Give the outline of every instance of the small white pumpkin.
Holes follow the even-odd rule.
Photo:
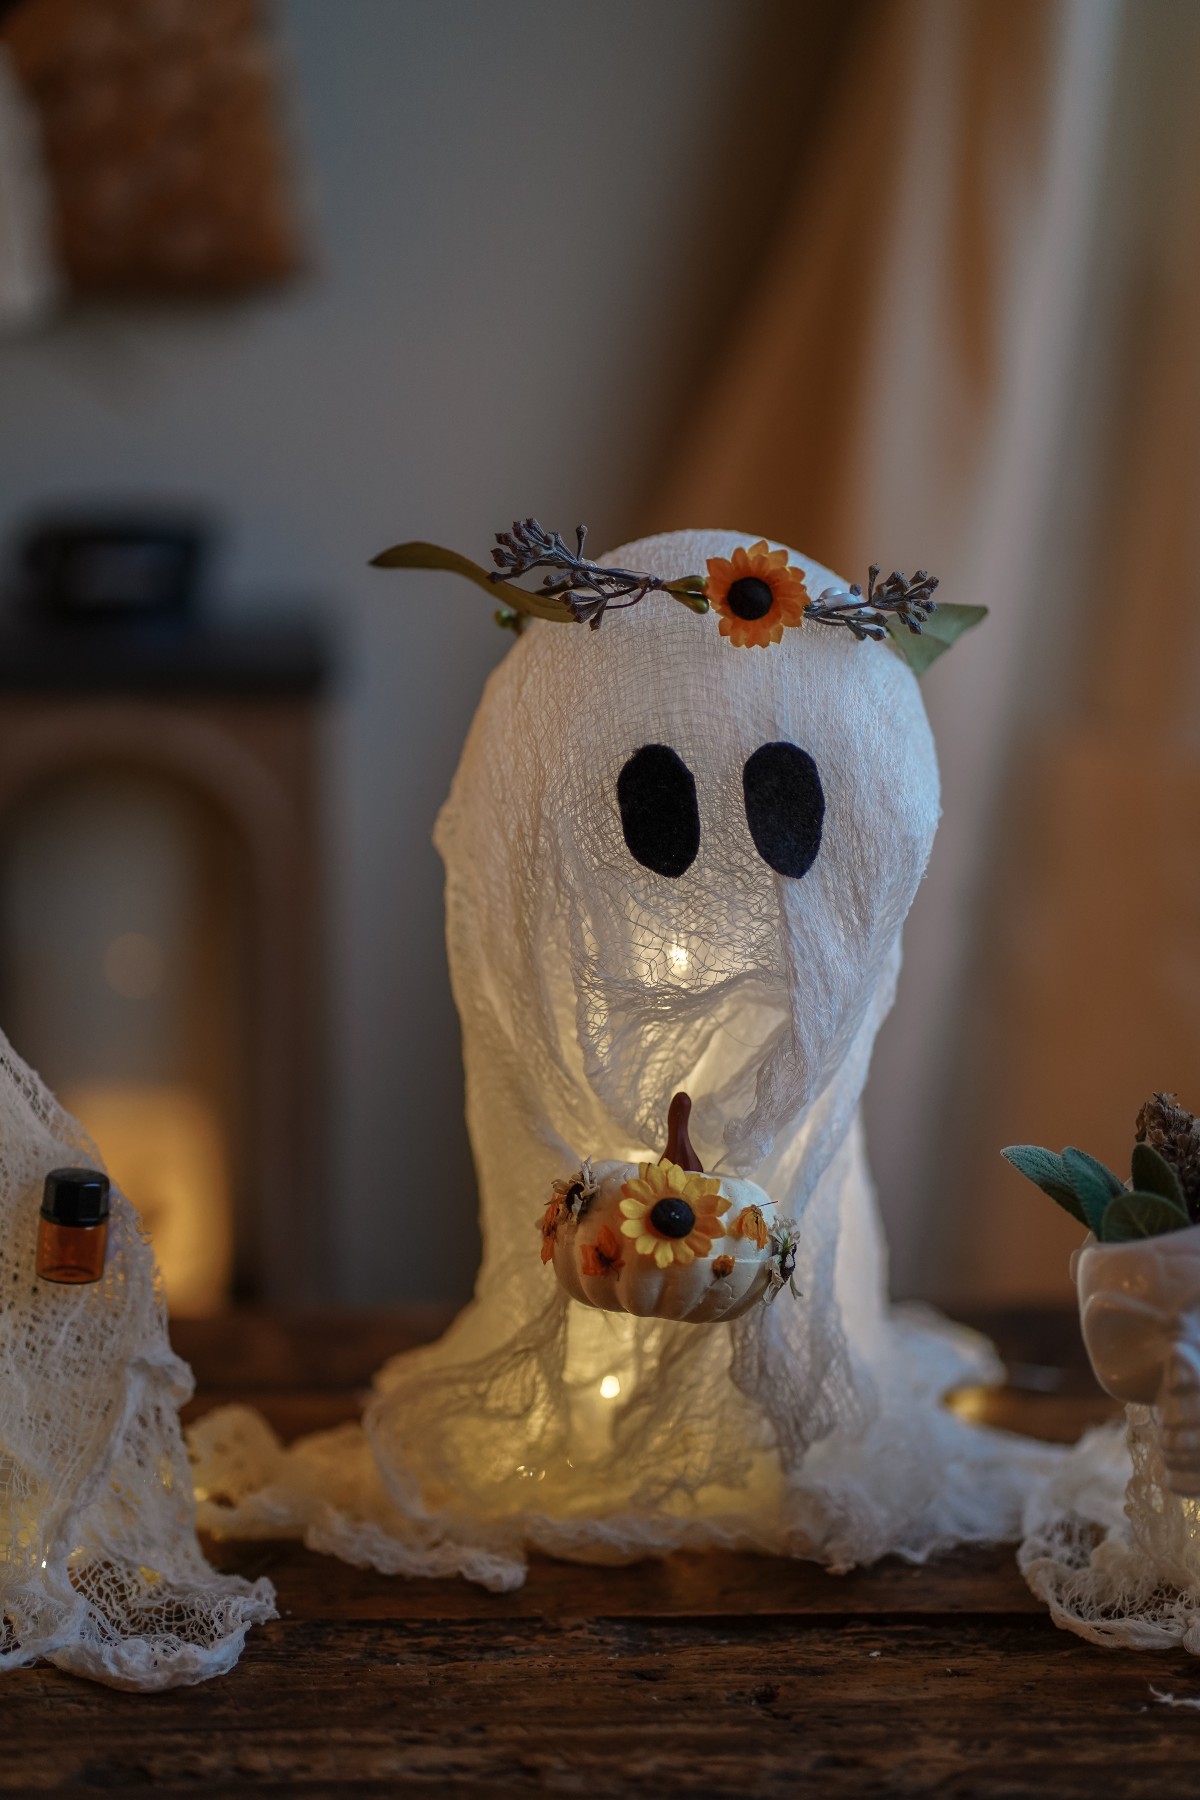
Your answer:
[[[766,1232],[772,1221],[772,1202],[753,1181],[695,1174],[665,1160],[659,1163],[600,1162],[571,1182],[557,1185],[543,1222],[543,1254],[550,1253],[559,1282],[576,1301],[602,1309],[689,1322],[708,1322],[735,1318],[766,1297],[777,1253]]]

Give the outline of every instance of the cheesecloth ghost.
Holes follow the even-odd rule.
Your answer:
[[[474,1300],[438,1344],[397,1357],[380,1372],[363,1423],[283,1448],[256,1415],[228,1408],[193,1433],[208,1525],[238,1535],[295,1533],[350,1560],[408,1573],[462,1573],[498,1589],[519,1584],[530,1547],[587,1561],[622,1561],[683,1546],[738,1546],[814,1558],[839,1569],[893,1552],[918,1560],[952,1543],[1016,1537],[1025,1491],[1055,1453],[960,1421],[941,1402],[954,1383],[1000,1377],[989,1345],[933,1316],[888,1308],[883,1239],[863,1147],[858,1106],[876,1034],[894,996],[901,928],[926,865],[940,808],[936,757],[914,674],[888,647],[811,625],[770,648],[736,648],[672,599],[657,593],[596,630],[534,622],[489,681],[436,833],[446,868],[448,955],[463,1030],[468,1118],[479,1178],[484,1252]],[[538,1220],[552,1184],[589,1157],[652,1161],[662,1153],[669,1099],[680,1088],[693,1095],[692,1136],[707,1170],[751,1178],[798,1227],[797,1288],[733,1322],[690,1324],[593,1310],[569,1301],[539,1257]],[[779,875],[760,855],[748,824],[742,770],[755,750],[783,742],[814,758],[826,802],[819,855],[802,879]],[[682,875],[658,875],[629,853],[616,794],[619,771],[646,744],[672,749],[695,778],[700,849]],[[675,579],[751,540],[709,530],[653,538],[615,551],[608,562]],[[814,595],[836,578],[799,556]]]
[[[276,1616],[271,1585],[218,1575],[207,1563],[197,1542],[191,1477],[177,1411],[193,1392],[190,1372],[169,1347],[165,1306],[152,1252],[128,1200],[113,1188],[105,1276],[95,1284],[68,1287],[37,1279],[34,1271],[42,1179],[55,1166],[103,1167],[92,1143],[0,1036],[0,1670],[48,1658],[59,1667],[119,1688],[146,1690],[193,1683],[228,1670],[237,1660],[250,1624]]]

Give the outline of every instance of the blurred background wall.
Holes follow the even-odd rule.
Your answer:
[[[697,521],[769,533],[860,579],[870,561],[935,568],[949,597],[989,604],[994,616],[926,679],[945,775],[945,824],[908,932],[906,973],[871,1076],[868,1126],[900,1291],[954,1299],[1066,1294],[1066,1230],[995,1156],[1001,1142],[1078,1142],[1119,1164],[1141,1099],[1157,1085],[1200,1097],[1193,994],[1200,981],[1193,875],[1196,450],[1196,126],[1188,85],[1200,46],[1200,12],[1186,0],[361,0],[289,0],[269,11],[234,5],[272,49],[287,227],[261,225],[262,269],[223,292],[120,290],[99,249],[80,275],[22,262],[0,360],[0,538],[47,508],[154,501],[202,509],[222,526],[207,588],[213,618],[263,621],[305,603],[333,639],[339,679],[320,716],[323,942],[311,979],[325,988],[326,1251],[308,1287],[353,1302],[465,1296],[478,1252],[456,1033],[441,947],[440,870],[428,839],[483,680],[508,644],[476,597],[439,578],[390,578],[365,567],[371,553],[410,536],[476,549],[519,512],[565,529],[586,518],[597,546]],[[2,24],[28,95],[32,15],[58,0],[22,0]],[[157,29],[187,30],[187,8],[162,2]]]

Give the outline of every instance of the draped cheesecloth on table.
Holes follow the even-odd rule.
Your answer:
[[[170,1349],[163,1297],[152,1254],[128,1199],[113,1189],[105,1275],[95,1284],[64,1287],[35,1278],[39,1204],[44,1175],[56,1166],[101,1166],[95,1147],[0,1036],[0,1671],[48,1656],[58,1667],[122,1688],[155,1689],[195,1682],[228,1670],[237,1659],[250,1624],[275,1616],[271,1585],[218,1575],[205,1561],[196,1539],[190,1477],[177,1412],[193,1390],[189,1371]]]
[[[901,929],[929,855],[940,804],[934,748],[913,673],[887,646],[809,624],[768,648],[737,648],[666,595],[609,615],[600,630],[534,622],[489,681],[436,835],[446,865],[449,956],[464,1037],[468,1117],[480,1183],[484,1255],[474,1300],[440,1343],[396,1358],[381,1371],[362,1426],[321,1434],[284,1451],[261,1419],[241,1408],[211,1415],[193,1433],[202,1521],[231,1535],[302,1533],[311,1545],[390,1571],[464,1574],[498,1589],[521,1583],[528,1548],[598,1562],[703,1545],[758,1547],[844,1567],[894,1551],[917,1559],[952,1543],[1017,1536],[1024,1490],[1053,1453],[958,1421],[940,1402],[949,1386],[996,1371],[988,1345],[941,1321],[888,1309],[882,1237],[857,1114],[875,1035],[894,995]],[[539,1257],[538,1219],[552,1184],[589,1157],[646,1160],[661,1155],[669,1098],[681,1087],[694,1096],[693,1138],[707,1169],[752,1178],[798,1226],[797,1288],[730,1324],[694,1325],[594,1311],[569,1301]],[[802,880],[777,875],[759,856],[747,825],[741,770],[754,750],[784,741],[814,757],[827,803],[820,853]],[[625,846],[615,784],[624,763],[644,744],[669,745],[696,778],[700,851],[678,879],[643,868]],[[724,531],[651,538],[605,559],[673,579],[748,540]],[[835,577],[797,556],[817,594]]]

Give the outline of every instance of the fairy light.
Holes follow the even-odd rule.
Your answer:
[[[621,1384],[619,1379],[616,1375],[610,1374],[602,1378],[600,1385],[600,1393],[602,1398],[609,1400],[615,1400],[621,1393]]]

